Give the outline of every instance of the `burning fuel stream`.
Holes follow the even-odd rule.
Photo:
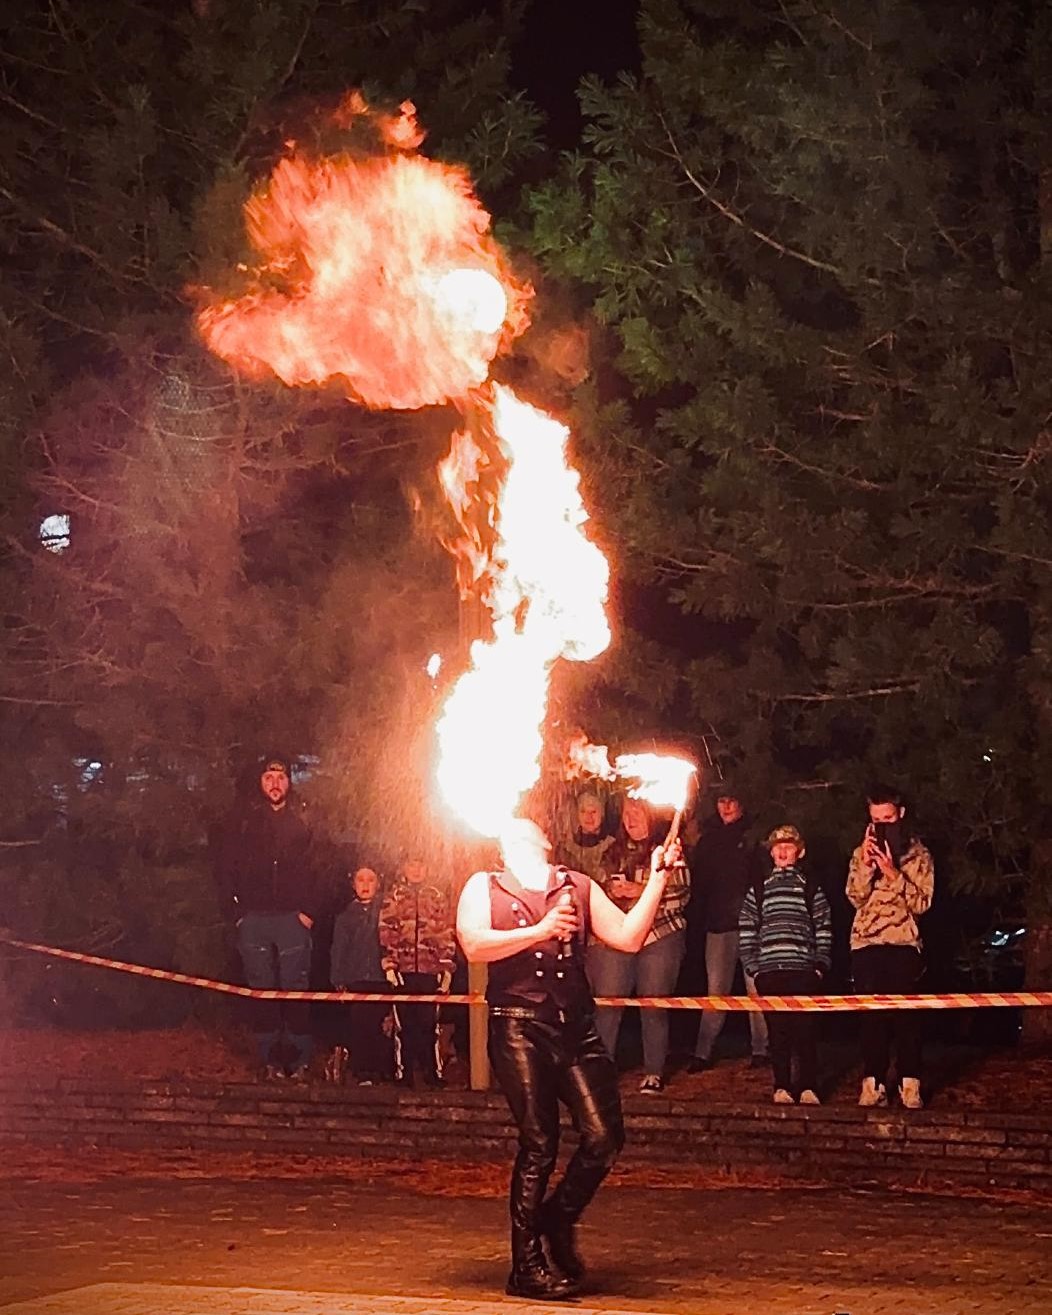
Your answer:
[[[468,432],[455,434],[439,478],[464,534],[456,550],[465,574],[491,614],[492,636],[472,644],[469,667],[455,684],[437,725],[439,789],[450,808],[477,833],[508,843],[523,798],[539,779],[552,671],[559,660],[590,661],[606,649],[612,637],[605,610],[610,566],[589,535],[578,473],[566,459],[567,427],[488,378],[492,361],[525,329],[530,288],[514,279],[465,171],[418,154],[422,136],[408,102],[397,115],[375,114],[352,92],[336,112],[336,122],[357,134],[357,147],[320,158],[294,145],[245,205],[246,230],[256,261],[240,268],[242,287],[234,297],[198,290],[200,332],[213,351],[250,376],[274,375],[294,388],[338,384],[350,399],[371,408],[404,410],[451,401],[482,408],[505,468],[493,507],[479,508],[479,479],[488,458]],[[682,808],[688,781],[681,771],[653,773],[654,764],[617,758],[604,772],[633,781],[632,792],[658,806]],[[488,521],[486,537],[477,532],[480,510]]]

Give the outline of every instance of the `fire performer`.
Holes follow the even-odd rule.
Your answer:
[[[595,1027],[595,1006],[585,972],[584,947],[590,935],[617,950],[633,954],[640,949],[652,925],[666,882],[666,869],[683,861],[678,840],[654,850],[644,892],[629,912],[622,912],[588,876],[550,864],[548,840],[534,824],[520,820],[513,834],[504,838],[504,870],[475,873],[466,884],[458,905],[457,933],[468,961],[490,964],[488,988],[490,1061],[520,1132],[510,1192],[512,1266],[506,1288],[507,1294],[538,1300],[563,1300],[577,1295],[585,1271],[576,1243],[576,1223],[615,1162],[624,1142],[624,1127],[615,1067]],[[565,1104],[579,1133],[579,1144],[559,1185],[546,1196],[559,1149],[559,1100]],[[548,1267],[543,1240],[557,1272]]]

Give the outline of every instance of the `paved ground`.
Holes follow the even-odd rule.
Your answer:
[[[30,1182],[11,1187],[0,1202],[0,1302],[6,1315],[485,1315],[502,1309],[526,1314],[542,1308],[500,1297],[505,1274],[503,1204],[497,1200],[419,1195],[308,1177],[280,1182],[117,1180],[74,1186]],[[860,1192],[739,1189],[696,1191],[609,1188],[598,1198],[584,1230],[584,1246],[593,1263],[593,1281],[577,1311],[712,1315],[957,1315],[1052,1311],[1052,1209],[987,1201]]]

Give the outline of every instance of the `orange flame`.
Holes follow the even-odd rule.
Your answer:
[[[607,746],[591,744],[582,735],[572,741],[567,752],[572,765],[604,780],[632,782],[627,791],[630,797],[642,799],[653,807],[679,811],[686,807],[697,771],[696,765],[688,760],[673,756],[651,753],[619,754],[611,765]]]
[[[488,553],[482,597],[493,617],[493,638],[472,644],[470,667],[454,687],[438,725],[440,789],[451,808],[482,836],[506,837],[525,793],[538,781],[552,667],[559,658],[586,662],[603,651],[611,639],[605,608],[610,567],[601,551],[583,532],[588,519],[580,494],[578,473],[566,460],[567,429],[552,417],[519,400],[511,390],[496,385],[490,410],[494,432],[507,467],[493,516],[494,543]]]
[[[322,159],[289,145],[289,153],[245,205],[246,232],[259,258],[239,296],[230,298],[207,292],[197,321],[209,348],[250,375],[274,375],[293,387],[339,383],[357,402],[380,409],[410,409],[466,397],[486,384],[493,357],[526,327],[525,303],[533,291],[512,277],[465,171],[416,154],[423,137],[408,101],[397,116],[374,115],[358,92],[351,92],[332,118],[355,147]],[[458,545],[461,589],[477,588],[492,617],[492,637],[472,645],[471,666],[455,685],[438,723],[438,783],[449,805],[481,835],[500,838],[511,863],[543,851],[529,825],[515,818],[524,796],[539,777],[552,669],[560,658],[587,662],[611,641],[605,610],[609,571],[604,555],[588,537],[578,474],[566,459],[567,428],[502,387],[489,385],[477,395],[475,431],[456,435],[439,475],[464,533]]]
[[[412,409],[462,397],[485,381],[494,355],[526,326],[525,304],[532,291],[512,278],[500,249],[489,234],[490,216],[474,195],[466,170],[413,154],[422,137],[408,102],[400,117],[377,116],[379,142],[370,156],[343,155],[318,159],[292,150],[245,205],[246,232],[260,259],[243,294],[230,300],[211,294],[197,321],[209,348],[251,376],[272,373],[293,387],[338,382],[352,399],[375,409]],[[368,112],[358,92],[350,95],[333,118],[343,126]]]

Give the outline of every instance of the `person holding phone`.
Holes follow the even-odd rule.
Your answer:
[[[916,991],[923,969],[922,942],[917,919],[930,908],[934,891],[934,866],[931,854],[904,819],[906,810],[900,793],[889,786],[875,786],[867,795],[869,820],[863,839],[851,856],[845,894],[855,910],[850,939],[853,982],[859,994],[908,994]],[[858,1105],[865,1107],[887,1106],[887,1077],[894,1055],[900,1102],[905,1109],[922,1109],[920,1019],[915,1010],[863,1011],[859,1027],[864,1071]]]

